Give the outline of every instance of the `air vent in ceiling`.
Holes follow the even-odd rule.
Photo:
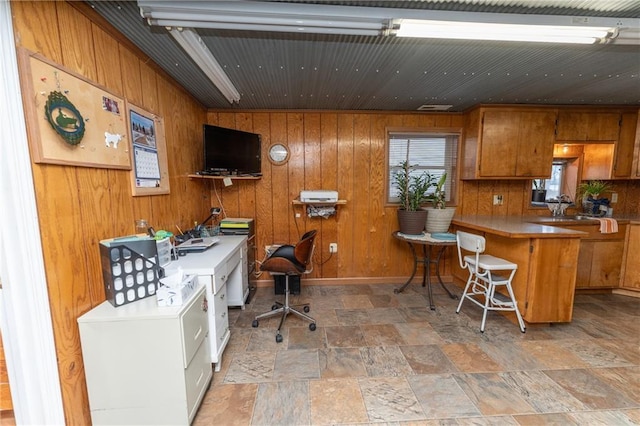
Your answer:
[[[417,108],[417,110],[422,111],[447,111],[454,106],[452,105],[429,105],[425,104]]]

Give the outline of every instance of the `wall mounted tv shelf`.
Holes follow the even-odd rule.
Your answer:
[[[221,180],[227,178],[234,180],[257,180],[261,179],[261,176],[241,175],[207,175],[193,174],[189,174],[187,177],[197,179],[212,179]]]

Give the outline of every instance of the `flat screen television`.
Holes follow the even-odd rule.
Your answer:
[[[204,165],[203,172],[207,174],[234,175],[246,175],[261,176],[261,138],[259,134],[204,124],[203,129]]]

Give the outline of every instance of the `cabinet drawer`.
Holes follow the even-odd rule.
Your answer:
[[[210,291],[214,295],[218,293],[221,287],[225,285],[228,277],[227,272],[226,264],[216,267],[214,271],[214,275],[199,275],[198,278]]]
[[[224,339],[226,330],[229,328],[228,325],[229,324],[228,319],[227,294],[227,290],[226,285],[219,293],[215,295],[214,302],[215,327],[216,329],[216,338],[219,340],[215,343],[217,347]]]
[[[184,369],[191,361],[191,360],[208,333],[208,321],[206,312],[203,309],[203,303],[206,297],[206,293],[202,292],[196,296],[188,309],[184,313],[181,319],[181,326]]]
[[[209,343],[206,338],[198,349],[193,359],[185,371],[186,398],[187,402],[187,411],[189,414],[189,420],[191,421],[195,415],[197,404],[206,387],[210,381],[213,373],[209,351]]]
[[[242,250],[236,250],[226,264],[227,273],[232,272],[235,267],[241,261],[242,257]]]

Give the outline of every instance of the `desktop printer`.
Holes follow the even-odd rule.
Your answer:
[[[338,201],[338,192],[329,190],[304,190],[300,192],[300,202],[311,203],[315,202],[318,203],[334,203]]]

